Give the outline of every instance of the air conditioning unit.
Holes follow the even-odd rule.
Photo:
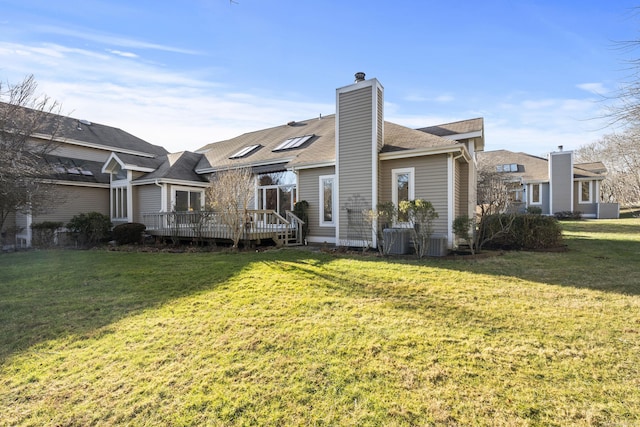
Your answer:
[[[438,257],[447,255],[448,251],[447,244],[447,239],[446,235],[441,235],[433,234],[430,239],[430,243],[427,256],[431,256]]]
[[[385,249],[385,253],[395,255],[402,255],[410,253],[411,237],[410,230],[401,228],[391,228],[389,229],[384,229],[383,234]]]

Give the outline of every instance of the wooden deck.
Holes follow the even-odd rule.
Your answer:
[[[231,229],[221,221],[219,215],[211,211],[195,211],[193,212],[174,212],[146,213],[142,214],[142,221],[146,227],[146,232],[150,235],[178,240],[190,239],[203,241],[208,240],[233,240]],[[305,223],[292,213],[287,211],[286,218],[271,210],[249,210],[246,215],[240,241],[246,244],[254,244],[264,240],[272,239],[277,245],[303,245],[302,226]]]

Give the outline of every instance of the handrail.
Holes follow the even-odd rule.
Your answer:
[[[232,239],[233,232],[221,219],[217,212],[204,210],[206,211],[142,213],[142,222],[146,226],[149,233],[165,237],[178,238],[211,239]],[[303,221],[290,212],[286,213],[287,219],[273,210],[257,209],[259,210],[247,210],[243,221],[239,221],[238,224],[244,224],[242,240],[257,240],[271,238],[279,243],[290,244],[302,244],[302,227]]]

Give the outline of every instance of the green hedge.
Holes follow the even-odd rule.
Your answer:
[[[480,241],[485,242],[483,247],[488,248],[517,249],[541,249],[556,248],[562,246],[562,232],[561,227],[557,219],[553,217],[534,214],[497,214],[485,216],[480,223]]]
[[[136,244],[142,242],[142,234],[146,229],[146,225],[139,223],[124,223],[114,227],[112,233],[113,237],[117,244],[121,245],[126,244]]]
[[[79,243],[84,244],[94,244],[106,239],[109,237],[112,224],[110,220],[109,216],[96,212],[91,212],[87,213],[82,213],[73,217],[66,227],[73,233],[76,234]]]

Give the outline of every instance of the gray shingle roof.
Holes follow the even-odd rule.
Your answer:
[[[164,179],[207,182],[207,178],[195,172],[196,166],[203,156],[202,154],[185,151],[177,153],[174,153],[158,158],[160,164],[155,171],[148,173],[135,180],[136,181],[155,179]]]
[[[484,127],[483,118],[476,118],[427,127],[417,129],[419,130],[437,136],[451,136],[459,134],[464,134],[472,132],[482,131],[483,127]]]
[[[52,179],[58,181],[90,183],[109,184],[110,182],[109,174],[102,173],[103,162],[99,162],[51,155],[45,155],[43,159],[44,172],[42,178]]]
[[[288,167],[300,167],[300,166],[335,162],[335,114],[321,117],[244,134],[228,140],[212,143],[196,150],[204,155],[196,170],[207,170],[213,168],[221,168],[251,166],[262,164],[287,162]],[[384,146],[381,152],[386,152],[443,146],[448,147],[456,142],[386,121],[384,125]],[[315,136],[299,148],[281,151],[272,151],[286,139],[311,134]],[[257,144],[261,146],[243,158],[229,159],[236,153],[242,149]]]
[[[55,132],[56,138],[63,140],[68,139],[82,142],[95,146],[101,146],[110,151],[115,151],[130,150],[145,153],[152,155],[162,155],[167,154],[167,150],[160,146],[152,144],[126,132],[121,129],[95,123],[86,124],[89,122],[66,116],[49,113],[39,113],[43,115],[40,121],[41,125],[38,131],[43,134],[50,135]],[[35,110],[22,107],[21,110],[28,115],[38,114]],[[9,108],[9,104],[0,102],[0,109]]]

